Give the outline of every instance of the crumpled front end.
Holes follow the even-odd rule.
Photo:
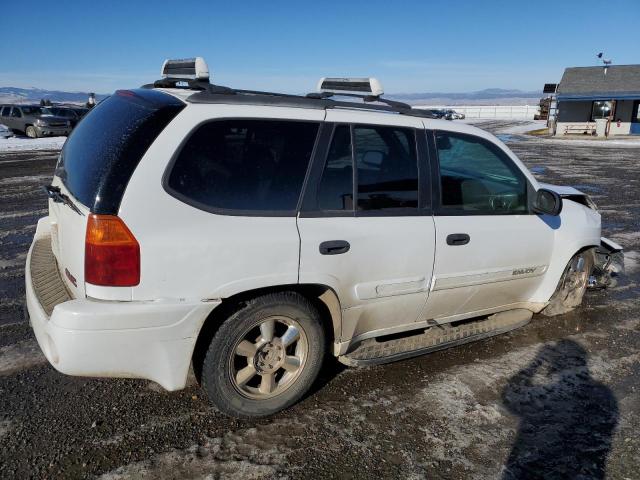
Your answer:
[[[606,238],[602,237],[600,246],[595,251],[595,261],[593,270],[589,280],[589,288],[609,288],[617,285],[617,277],[624,273],[624,258],[623,247],[616,243]]]

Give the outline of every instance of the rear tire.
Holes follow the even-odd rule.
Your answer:
[[[37,138],[39,137],[38,132],[35,128],[34,126],[27,126],[25,132],[27,137],[32,138]]]
[[[553,316],[566,313],[578,307],[582,302],[594,264],[594,254],[592,248],[578,253],[572,257],[565,269],[561,277],[558,285],[547,306],[541,313],[547,316]]]
[[[211,402],[224,414],[239,418],[254,418],[267,416],[283,410],[298,401],[310,388],[316,379],[322,364],[326,349],[325,336],[319,313],[307,299],[293,291],[260,296],[250,300],[223,322],[213,337],[204,357],[202,365],[201,383]]]

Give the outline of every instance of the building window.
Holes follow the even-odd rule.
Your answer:
[[[612,111],[613,106],[611,101],[594,101],[592,106],[592,110],[591,121],[595,121],[597,119],[601,119],[609,117]]]

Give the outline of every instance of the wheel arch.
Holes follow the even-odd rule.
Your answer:
[[[260,288],[244,291],[222,299],[220,305],[213,309],[204,321],[197,336],[192,356],[192,361],[194,372],[198,381],[200,381],[202,360],[209,344],[222,322],[240,308],[247,301],[253,298],[271,293],[288,292],[295,292],[303,296],[310,301],[319,312],[322,319],[322,325],[327,336],[327,342],[329,346],[341,338],[342,322],[341,305],[337,294],[331,287],[321,284],[285,284],[281,285]]]
[[[549,301],[555,292],[565,269],[570,260],[576,255],[582,252],[596,248],[600,245],[591,242],[578,242],[558,253],[552,262],[544,276],[544,279],[531,301],[545,303]]]

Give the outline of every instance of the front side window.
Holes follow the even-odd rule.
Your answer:
[[[444,211],[457,211],[469,214],[508,214],[527,213],[527,183],[524,175],[498,147],[483,139],[476,136],[451,133],[436,132],[436,141],[440,173],[441,204]]]
[[[608,118],[611,114],[613,106],[611,101],[594,101],[592,107],[592,113],[591,120],[594,121],[597,119],[601,119]]]
[[[199,127],[190,137],[176,159],[167,181],[167,187],[183,200],[205,210],[225,210],[230,211],[295,213],[309,162],[312,154],[319,125],[312,122],[269,120],[227,120],[210,122]]]
[[[11,117],[19,118],[22,117],[22,114],[19,108],[15,107],[13,107],[11,113]]]

